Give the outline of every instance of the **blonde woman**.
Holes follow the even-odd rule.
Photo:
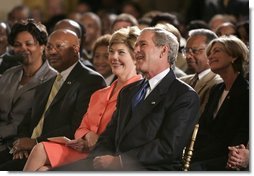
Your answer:
[[[88,110],[84,116],[79,128],[76,131],[74,140],[69,141],[66,145],[49,142],[40,143],[35,146],[30,155],[24,168],[24,171],[37,171],[35,170],[44,171],[51,168],[86,158],[90,151],[96,143],[99,136],[105,129],[111,118],[114,111],[115,111],[117,98],[120,91],[126,85],[141,79],[141,75],[137,74],[135,65],[136,61],[134,58],[134,44],[140,32],[137,27],[132,27],[130,28],[124,28],[117,31],[113,34],[109,44],[109,61],[113,72],[118,78],[111,86],[97,91],[91,97]]]

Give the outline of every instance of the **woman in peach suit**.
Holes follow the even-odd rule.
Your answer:
[[[75,139],[70,141],[65,145],[52,142],[43,142],[36,145],[30,154],[23,171],[34,171],[38,170],[43,171],[47,170],[51,168],[79,160],[85,158],[96,143],[99,135],[104,131],[114,112],[116,107],[117,97],[121,89],[125,86],[142,78],[136,71],[134,55],[134,44],[140,32],[137,27],[131,27],[129,28],[123,28],[115,32],[110,40],[109,47],[109,60],[113,73],[117,76],[117,80],[109,87],[96,91],[91,97],[88,110],[84,116],[79,128],[76,130]]]

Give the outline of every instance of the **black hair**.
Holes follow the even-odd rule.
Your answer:
[[[29,32],[39,43],[41,45],[46,45],[48,37],[48,34],[45,26],[42,24],[32,19],[27,19],[29,20],[23,20],[14,24],[8,37],[8,40],[9,44],[13,46],[16,38],[19,33],[25,31]]]

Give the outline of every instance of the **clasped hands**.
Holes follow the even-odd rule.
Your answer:
[[[35,139],[30,139],[32,138],[23,137],[25,138],[20,138],[16,140],[13,142],[13,146],[10,152],[12,155],[13,153],[13,160],[15,159],[19,159],[28,158],[29,153],[31,150],[36,144],[37,143]]]
[[[87,152],[91,151],[94,147],[97,141],[99,136],[95,133],[91,131],[89,132],[82,138],[72,140],[67,142],[66,145],[67,146],[73,148],[73,149],[78,151],[81,152]]]
[[[231,147],[228,147],[229,151],[228,159],[226,168],[236,169],[245,168],[248,166],[249,162],[249,150],[242,144],[240,145]]]

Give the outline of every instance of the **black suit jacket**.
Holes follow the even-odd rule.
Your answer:
[[[239,75],[233,84],[229,92],[219,110],[215,118],[212,117],[217,107],[219,99],[220,98],[225,87],[224,83],[219,84],[215,86],[211,89],[210,96],[204,111],[200,119],[200,124],[199,131],[197,136],[194,150],[193,161],[201,161],[210,160],[216,158],[224,158],[224,163],[226,163],[228,152],[227,146],[230,146],[242,144],[247,144],[249,139],[249,85],[247,81],[240,75]],[[225,168],[225,164],[224,166],[219,166]]]
[[[112,154],[113,155],[121,155],[123,166],[128,169],[135,169],[137,163],[145,170],[178,170],[182,155],[183,149],[189,140],[195,124],[198,120],[199,98],[195,91],[189,86],[177,79],[176,78],[172,70],[171,70],[154,89],[143,102],[137,105],[136,109],[132,113],[131,102],[132,98],[140,88],[142,81],[139,81],[128,86],[122,90],[118,97],[117,108],[110,123],[103,134],[99,138],[97,145],[89,157],[94,157],[98,155]],[[129,117],[128,123],[126,122]]]
[[[41,136],[36,140],[41,141],[45,141],[48,137],[59,136],[66,136],[72,139],[76,130],[81,122],[83,116],[87,109],[89,103],[90,97],[92,93],[101,88],[105,87],[105,82],[103,78],[96,72],[90,69],[78,62],[77,64],[70,73],[47,110],[45,113],[45,116],[43,128]],[[44,110],[53,84],[56,77],[46,82],[39,87],[36,91],[35,97],[31,112],[27,114],[25,118],[19,127],[18,131],[19,137],[31,137],[33,130],[36,126],[42,116]]]

